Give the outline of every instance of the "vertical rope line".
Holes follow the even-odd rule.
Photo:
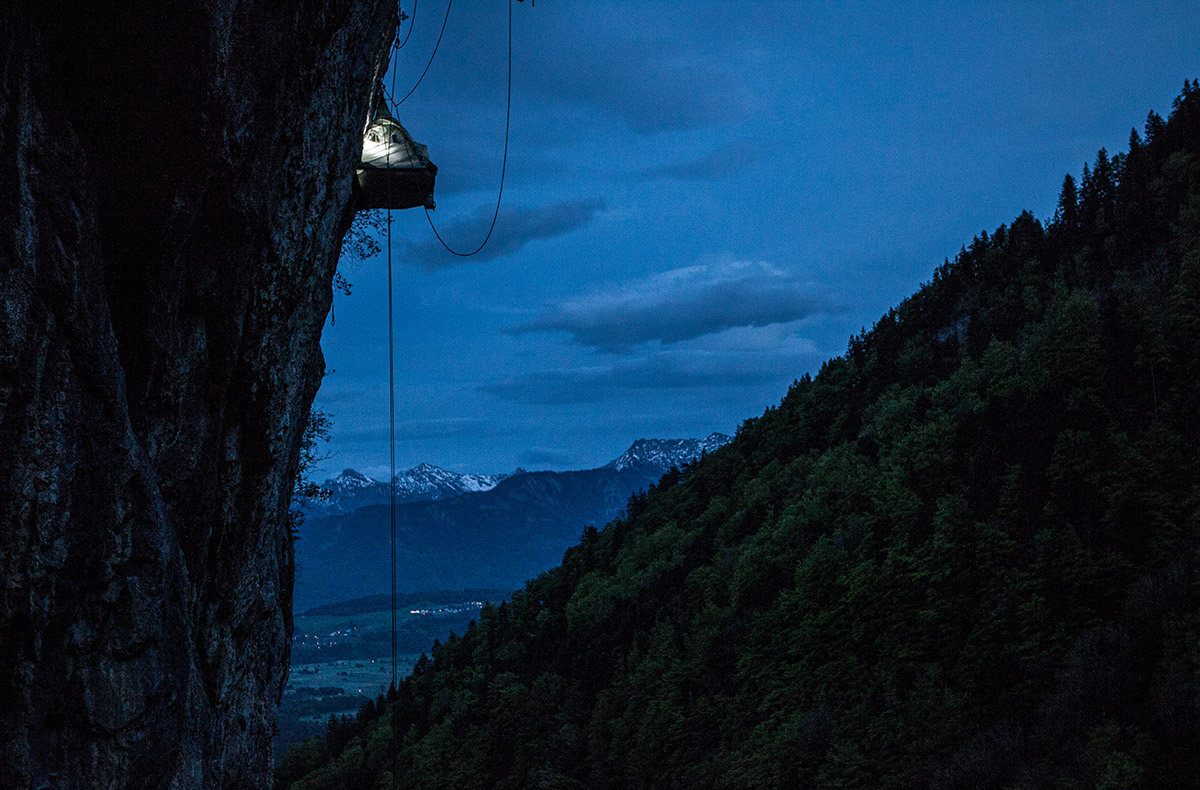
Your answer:
[[[390,163],[391,140],[389,138],[386,156],[387,173],[387,262],[388,342],[389,408],[389,470],[390,572],[391,635],[391,689],[398,689],[397,612],[397,581],[396,562],[397,556],[395,430],[394,341],[393,276],[392,265],[392,223]],[[392,768],[392,788],[396,787],[397,775],[396,707],[394,700],[391,709],[390,745]],[[393,92],[395,79],[395,66],[393,62],[391,77]]]
[[[397,600],[396,554],[397,548],[396,543],[395,444],[394,353],[391,236],[391,209],[388,209],[388,299],[388,345],[389,367],[389,447],[390,469],[389,499],[390,509],[390,552],[391,568],[390,579],[391,601],[391,621],[392,629],[391,640],[392,682],[393,686],[397,684],[397,638],[396,633],[397,619],[396,606]]]

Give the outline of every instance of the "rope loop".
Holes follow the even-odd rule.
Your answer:
[[[428,208],[425,208],[425,214],[430,227],[435,236],[445,249],[452,254],[459,257],[470,257],[481,251],[490,239],[495,228],[504,190],[511,119],[512,69],[512,0],[508,1],[508,48],[506,114],[506,119],[503,155],[499,189],[491,223],[487,233],[482,242],[472,252],[463,252],[453,249],[443,240],[434,224]]]

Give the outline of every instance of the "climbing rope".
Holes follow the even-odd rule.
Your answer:
[[[390,520],[391,592],[391,631],[392,686],[396,686],[398,682],[397,659],[397,590],[396,563],[397,543],[396,539],[395,450],[394,340],[393,325],[392,269],[391,254],[391,209],[388,209],[387,239],[388,245],[388,266],[387,270],[388,284],[387,294],[388,302],[388,347],[389,369],[389,434],[390,476],[389,480]]]
[[[390,560],[391,648],[391,690],[397,689],[399,680],[398,663],[397,522],[395,440],[395,370],[394,347],[393,266],[391,179],[386,179],[388,209],[386,226],[389,411],[389,512]],[[508,0],[508,65],[504,148],[499,190],[491,224],[482,243],[473,252],[465,253],[451,249],[438,233],[426,208],[426,217],[438,240],[452,254],[462,257],[468,257],[479,252],[489,241],[496,224],[505,182],[511,113],[512,73],[512,0]],[[448,0],[446,12],[439,35],[429,61],[413,88],[398,102],[394,101],[396,70],[393,65],[390,76],[390,86],[379,85],[385,94],[384,101],[398,107],[416,90],[428,72],[442,40],[453,1]],[[393,787],[396,779],[398,755],[393,702],[391,734],[391,754]],[[401,49],[407,42],[413,28],[411,24],[403,42],[394,48]],[[389,145],[386,155],[386,166],[390,167],[391,149]],[[415,16],[416,4],[414,0],[413,11]]]
[[[391,650],[391,693],[398,688],[397,569],[396,467],[395,454],[395,385],[392,239],[391,179],[387,179],[387,223],[386,227],[387,267],[389,415],[389,500],[390,570]],[[392,787],[395,787],[398,754],[395,727],[395,710],[393,701],[392,722],[390,729],[390,747],[392,767]],[[385,164],[390,168],[391,145],[387,149]],[[394,92],[395,71],[393,67],[391,78]]]
[[[480,245],[470,252],[460,252],[450,247],[442,238],[433,222],[427,207],[425,209],[426,218],[435,236],[445,249],[452,254],[459,257],[470,257],[481,251],[490,239],[495,227],[504,189],[511,117],[512,67],[512,0],[508,1],[508,63],[506,109],[506,118],[503,155],[499,189],[492,219],[487,233]],[[448,4],[447,15],[449,10]]]
[[[429,70],[436,56],[446,29],[448,19],[452,5],[452,0],[448,0],[446,11],[443,21],[435,46],[425,67],[417,81],[404,97],[397,101],[392,98],[395,94],[394,86],[395,74],[395,70],[392,71],[392,93],[388,98],[392,100],[393,106],[398,107],[402,104],[412,95],[422,82]],[[414,14],[415,12],[415,1],[414,3]]]
[[[412,14],[406,16],[400,8],[399,2],[397,6],[399,13],[401,23],[406,19],[410,20],[409,27],[403,42],[398,43],[393,47],[397,50],[403,49],[408,42],[415,24],[415,16],[417,8],[417,0],[413,0],[413,5]]]

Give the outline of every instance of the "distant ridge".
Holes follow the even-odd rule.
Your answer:
[[[673,467],[680,468],[729,442],[731,437],[716,432],[703,439],[639,439],[617,458],[597,469],[561,472],[517,472],[509,476],[458,475],[425,463],[398,477],[398,576],[402,591],[479,588],[516,588],[533,576],[559,562],[565,549],[577,541],[585,525],[602,526],[617,515],[635,492],[649,487]],[[386,483],[375,481],[351,469],[325,483],[332,496],[321,504],[323,512],[311,507],[295,548],[298,568],[295,591],[296,611],[382,592],[389,577],[386,553],[379,550],[388,545],[389,515]]]
[[[511,475],[463,474],[452,472],[428,463],[422,463],[396,476],[397,502],[432,501],[460,495],[464,493],[489,490]],[[304,499],[297,502],[301,509],[312,516],[330,516],[350,513],[359,508],[388,502],[389,494],[387,482],[375,480],[353,469],[345,469],[341,474],[324,482],[319,487],[329,495],[326,499]]]
[[[455,473],[429,463],[421,463],[396,476],[397,503],[441,500],[472,492],[489,491],[506,478],[529,473],[519,466],[512,473],[491,475]],[[319,487],[329,495],[324,499],[307,498],[296,501],[298,506],[313,517],[319,517],[349,514],[362,507],[388,503],[389,495],[386,481],[376,480],[354,469],[347,468],[338,475],[325,481]],[[728,435],[715,432],[702,439],[638,439],[621,455],[604,466],[618,471],[638,467],[654,467],[665,471],[673,466],[679,467],[713,451],[732,440]]]
[[[638,439],[620,456],[607,464],[606,467],[622,470],[639,466],[654,466],[668,469],[673,466],[679,467],[712,452],[731,441],[733,437],[715,432],[703,439]]]

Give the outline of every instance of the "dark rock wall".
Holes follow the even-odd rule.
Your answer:
[[[373,78],[382,65],[395,23],[395,5],[381,0],[215,0],[203,3],[66,3],[56,0],[0,1],[0,554],[0,787],[268,787],[273,716],[285,677],[290,638],[292,557],[285,519],[304,420],[324,369],[319,345],[340,238],[350,218],[351,180]]]

